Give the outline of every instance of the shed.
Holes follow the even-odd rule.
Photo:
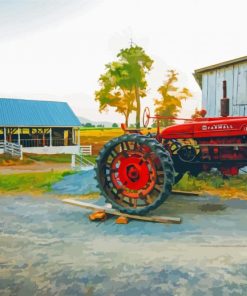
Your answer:
[[[195,70],[194,75],[195,78],[202,90],[202,107],[206,109],[208,117],[214,117],[220,115],[220,100],[223,96],[223,87],[222,89],[223,80],[227,80],[227,96],[230,100],[230,116],[247,116],[247,56],[242,57],[227,61],[202,68]]]
[[[23,152],[48,154],[61,153],[67,153],[72,154],[78,152],[80,145],[79,131],[80,127],[80,122],[72,110],[66,102],[43,101],[22,99],[16,99],[0,98],[0,142],[6,141],[12,143],[16,143],[23,146]]]

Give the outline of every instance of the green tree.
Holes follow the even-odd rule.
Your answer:
[[[99,112],[106,111],[110,107],[116,108],[116,112],[123,114],[125,117],[125,122],[128,127],[128,119],[131,112],[136,111],[136,126],[140,128],[140,98],[146,96],[146,90],[147,86],[146,75],[150,70],[153,62],[149,56],[147,56],[143,49],[137,46],[131,46],[130,48],[122,49],[117,56],[118,60],[106,65],[106,72],[100,76],[99,82],[101,89],[95,92],[95,100],[100,102]]]
[[[154,100],[155,107],[155,111],[157,115],[169,117],[177,117],[180,110],[182,106],[182,101],[192,96],[192,95],[188,88],[180,88],[175,85],[178,80],[178,73],[174,70],[168,70],[167,75],[167,80],[164,81],[163,85],[159,87],[158,91],[162,97]],[[166,126],[174,124],[174,119],[163,119],[160,121],[162,126]]]
[[[123,69],[123,64],[120,62],[113,62],[110,64],[106,65],[106,72],[100,76],[99,81],[101,89],[95,92],[95,100],[99,102],[100,106],[99,107],[99,112],[108,111],[109,107],[115,108],[115,111],[125,116],[125,123],[128,127],[128,122],[129,116],[135,109],[134,102],[135,98],[131,92],[123,87],[119,82],[119,81],[124,74],[122,73]]]
[[[113,107],[117,113],[124,115],[125,119],[125,123],[128,128],[128,124],[129,116],[132,112],[136,110],[135,104],[135,97],[132,92],[117,85],[117,79],[115,73],[114,76],[110,73],[112,69],[108,69],[106,73],[102,75],[99,80],[101,86],[100,90],[95,92],[95,100],[99,102],[100,106],[99,107],[99,112],[108,111],[109,107]]]
[[[123,74],[119,82],[124,88],[130,91],[135,93],[136,111],[136,127],[139,128],[140,126],[140,114],[141,104],[140,99],[146,91],[147,87],[147,83],[146,76],[151,69],[153,62],[153,60],[145,53],[144,49],[138,46],[130,46],[130,48],[122,49],[118,55],[117,55],[123,63]]]
[[[94,127],[96,126],[91,123],[85,123],[84,126],[87,127]]]
[[[113,128],[117,128],[118,126],[118,124],[117,123],[113,123],[112,126]]]

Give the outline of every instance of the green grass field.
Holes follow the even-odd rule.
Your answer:
[[[25,152],[23,160],[15,159],[10,156],[4,155],[0,155],[0,166],[7,166],[26,165],[33,164],[34,162],[38,162],[59,163],[71,163],[71,155],[69,154],[56,154],[50,155],[46,154],[42,155],[38,154],[26,154]],[[93,156],[83,156],[87,159],[94,163],[97,156],[95,155],[91,155]]]
[[[80,130],[81,132],[86,131],[92,131],[97,130],[104,131],[108,132],[106,131],[117,130],[121,130],[121,129],[119,126],[118,128],[114,127],[81,127]]]
[[[43,172],[29,173],[25,173],[9,175],[1,175],[0,180],[0,192],[15,193],[22,193],[26,192],[31,193],[42,193],[51,191],[51,186],[55,183],[63,179],[67,175],[75,173],[67,170],[66,172]]]
[[[225,179],[218,175],[204,173],[196,178],[186,174],[179,183],[174,186],[175,190],[199,192],[203,194],[204,193],[216,195],[225,198],[232,198],[237,197],[245,199],[247,198],[247,175],[242,175]],[[8,175],[0,175],[0,193],[24,193],[39,194],[49,192],[51,191],[52,185],[61,180],[67,175],[75,173],[74,171],[67,171],[63,172],[42,172],[24,173]],[[98,194],[93,197],[98,197]]]
[[[71,162],[71,155],[67,154],[60,154],[50,155],[46,154],[42,155],[36,154],[26,154],[26,158],[27,157],[32,160],[44,162],[48,162],[63,163],[67,163]]]
[[[238,176],[233,176],[228,179],[223,179],[221,175],[210,173],[212,174],[206,173],[202,173],[197,177],[192,177],[187,174],[185,174],[178,184],[175,185],[174,188],[175,189],[183,191],[193,191],[205,193],[206,192],[213,194],[218,195],[222,197],[229,198],[236,196],[240,197],[247,198],[247,175],[243,174]]]

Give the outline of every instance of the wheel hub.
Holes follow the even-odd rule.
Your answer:
[[[119,171],[119,178],[122,184],[129,189],[138,190],[142,188],[146,185],[149,180],[149,170],[146,162],[144,162],[140,156],[131,156],[127,158],[121,158],[120,162]]]
[[[152,189],[155,184],[156,177],[156,173],[154,165],[150,159],[144,159],[143,153],[134,151],[128,151],[126,156],[126,150],[124,154],[120,153],[114,160],[111,167],[114,172],[111,175],[112,181],[115,187],[124,190],[124,194],[132,198],[138,198],[142,195],[146,194]]]
[[[127,176],[128,176],[130,180],[134,182],[138,180],[140,176],[139,174],[138,167],[133,165],[129,165],[131,166],[127,167]]]

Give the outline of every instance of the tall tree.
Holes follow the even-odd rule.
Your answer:
[[[135,101],[135,92],[124,87],[123,83],[119,82],[125,74],[123,73],[124,69],[124,66],[122,62],[114,62],[106,66],[107,72],[101,75],[99,81],[101,88],[95,92],[95,100],[100,102],[99,110],[100,112],[104,111],[108,111],[108,107],[112,107],[115,108],[115,111],[125,116],[125,123],[127,127],[128,125],[129,116],[132,112],[136,110]],[[147,95],[142,91],[141,96]]]
[[[158,92],[160,93],[161,97],[157,99],[154,100],[156,114],[161,115],[159,116],[173,117],[177,117],[180,110],[181,110],[182,106],[182,101],[190,97],[192,97],[192,95],[188,88],[181,88],[181,89],[175,85],[178,80],[178,73],[174,70],[168,70],[167,75],[167,80],[164,81],[163,85],[159,87]],[[166,126],[174,124],[174,120],[170,119],[165,119],[161,120],[161,126]]]
[[[126,124],[128,124],[128,119],[131,112],[136,111],[136,126],[140,128],[140,108],[141,110],[140,98],[146,96],[147,81],[146,80],[146,74],[150,71],[153,61],[144,51],[140,46],[131,46],[130,48],[122,49],[117,56],[118,60],[106,65],[106,72],[102,75],[101,75],[99,80],[101,88],[95,92],[95,98],[100,104],[100,112],[107,110],[109,106],[116,108],[116,111],[124,115]]]
[[[140,99],[145,92],[147,88],[147,84],[146,75],[151,69],[153,62],[153,60],[147,55],[142,47],[136,46],[132,46],[128,47],[130,48],[122,49],[118,55],[117,55],[123,63],[124,67],[123,75],[119,83],[125,88],[131,91],[135,91],[136,113],[136,127],[139,128],[140,126],[140,116],[141,104]]]

